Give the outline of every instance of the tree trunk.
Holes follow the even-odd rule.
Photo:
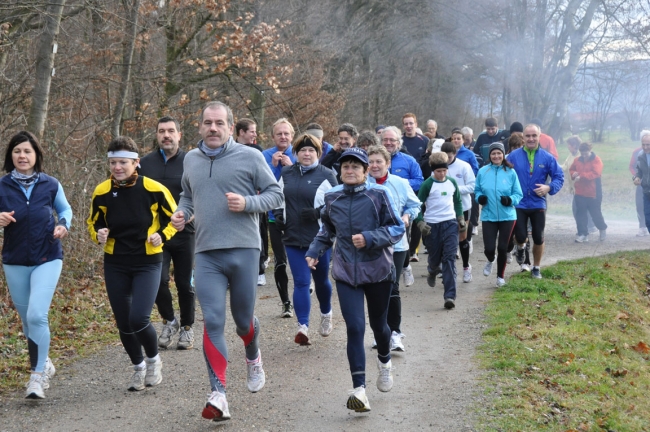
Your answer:
[[[111,129],[111,135],[114,138],[120,135],[121,124],[122,120],[122,114],[125,108],[132,67],[132,63],[137,32],[138,15],[140,0],[133,0],[129,16],[126,23],[126,32],[128,39],[124,42],[123,65],[120,89],[117,102],[115,107]],[[124,6],[128,5],[127,1]]]
[[[40,141],[42,138],[48,111],[49,96],[53,70],[55,53],[53,48],[57,38],[59,31],[61,19],[65,4],[65,0],[49,0],[47,9],[47,13],[44,17],[44,25],[43,32],[40,37],[38,52],[36,62],[36,69],[35,84],[32,94],[32,100],[28,122],[28,128]]]

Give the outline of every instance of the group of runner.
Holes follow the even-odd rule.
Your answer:
[[[384,126],[359,133],[349,122],[338,127],[336,144],[324,142],[322,126],[313,123],[298,137],[291,123],[282,117],[272,125],[273,145],[264,151],[256,142],[256,123],[248,118],[235,123],[231,109],[221,102],[209,102],[200,113],[198,147],[186,153],[180,148],[181,130],[173,117],[160,118],[156,130],[157,149],[141,159],[137,145],[129,137],[117,137],[107,146],[110,178],[95,187],[87,223],[91,239],[103,247],[105,284],[122,343],[134,367],[128,389],[135,392],[162,383],[162,361],[158,348],[193,349],[195,297],[199,300],[205,324],[203,346],[211,392],[201,415],[216,422],[231,418],[226,397],[227,344],[225,339],[226,293],[230,289],[230,310],[244,346],[248,391],[262,390],[266,380],[259,343],[260,322],[254,314],[257,286],[266,284],[264,269],[268,256],[266,234],[268,230],[275,261],[274,278],[282,303],[280,317],[297,318],[295,344],[310,345],[311,280],[320,308],[319,334],[326,338],[333,329],[331,268],[347,333],[347,352],[353,386],[347,400],[348,408],[357,412],[370,411],[365,378],[365,302],[377,352],[378,390],[388,392],[393,386],[391,352],[402,352],[400,281],[407,287],[415,282],[410,264],[417,260],[421,239],[428,255],[428,283],[432,288],[441,274],[444,308],[453,310],[456,300],[456,259],[462,258],[464,284],[473,280],[470,256],[479,212],[487,261],[482,274],[490,276],[496,259],[496,287],[505,285],[505,269],[513,254],[525,270],[529,235],[533,236],[531,277],[540,279],[544,242],[546,196],[558,193],[565,180],[554,145],[536,123],[514,123],[509,131],[498,130],[496,119],[490,118],[475,142],[470,127],[453,129],[448,140],[438,134],[436,122],[427,121],[427,133],[418,133],[416,116],[409,112],[402,117],[402,127]],[[12,138],[5,157],[5,175],[0,182],[0,226],[4,227],[3,264],[11,296],[21,317],[29,349],[31,373],[25,397],[42,399],[55,370],[48,356],[49,340],[47,312],[62,267],[61,239],[67,234],[73,216],[59,182],[42,171],[43,152],[37,139],[23,131]],[[171,261],[181,314],[175,315],[169,286]],[[150,318],[155,303],[164,322],[158,336]],[[293,296],[289,298],[287,264],[294,280]],[[572,180],[577,184],[582,178],[571,165]],[[638,178],[650,180],[650,173],[640,168]]]

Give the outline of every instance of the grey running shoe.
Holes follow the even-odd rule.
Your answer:
[[[393,385],[392,367],[392,363],[389,359],[388,363],[383,363],[377,358],[377,364],[379,372],[376,384],[378,389],[383,392],[387,392],[391,390]]]
[[[140,391],[145,389],[145,383],[146,369],[141,370],[135,370],[131,378],[131,382],[128,388],[129,391]]]
[[[332,313],[331,310],[329,314],[321,314],[321,320],[319,332],[320,332],[321,336],[326,337],[330,335],[332,331],[333,327],[332,320]]]
[[[225,394],[217,391],[213,391],[211,395],[209,395],[208,400],[202,412],[202,417],[216,422],[230,420],[231,416],[229,412],[228,405]]]
[[[451,309],[455,308],[455,303],[454,299],[448,298],[447,297],[444,301],[444,308],[447,309]]]
[[[163,319],[163,327],[160,335],[158,339],[158,347],[167,349],[171,345],[173,336],[179,331],[180,325],[179,321],[175,319],[173,324],[168,321]]]
[[[368,412],[371,410],[368,399],[365,392],[365,387],[361,386],[349,391],[349,396],[347,402],[347,408],[356,412]]]
[[[403,339],[404,335],[395,331],[392,331],[391,335],[390,346],[390,350],[393,351],[405,352],[404,346],[402,342],[402,337]]]
[[[488,261],[485,266],[483,272],[484,276],[488,277],[489,276],[491,275],[493,264],[495,262],[492,262]]]
[[[404,285],[407,287],[412,286],[415,282],[413,274],[411,265],[409,264],[408,266],[403,268],[403,272],[402,273],[404,281]]]
[[[599,233],[599,241],[605,241],[606,239],[606,230],[600,230]]]
[[[27,399],[44,399],[45,397],[44,392],[43,383],[42,383],[44,375],[32,373],[30,377],[30,381],[28,382],[27,387],[25,394]]]
[[[258,286],[264,286],[267,284],[265,274],[260,274],[262,275],[258,275],[257,287]]]
[[[145,361],[146,365],[145,384],[148,387],[155,386],[161,383],[162,379],[162,360],[159,355],[157,360],[146,358]]]
[[[496,283],[496,287],[498,288],[503,286],[506,285],[506,282],[504,278],[497,277]]]
[[[525,260],[525,245],[523,248],[517,245],[515,246],[516,256],[516,260],[519,265],[523,265]]]
[[[289,302],[285,304],[282,304],[282,311],[280,315],[280,317],[285,318],[289,318],[293,317],[293,305]]]
[[[190,326],[185,326],[180,329],[179,341],[178,339],[177,348],[179,350],[188,350],[193,348],[194,337],[193,330]]]
[[[469,267],[463,269],[463,281],[464,283],[468,283],[472,281],[473,277],[472,276],[472,267],[470,263]]]
[[[531,274],[532,278],[538,279],[542,279],[541,271],[539,267],[533,267],[531,271]]]
[[[263,388],[265,384],[265,373],[263,369],[263,363],[261,357],[261,352],[258,351],[258,355],[257,359],[251,362],[246,358],[247,370],[247,386],[249,391],[253,393],[257,392]]]
[[[577,237],[576,235],[575,242],[578,243],[584,243],[588,242],[588,236],[584,235],[578,235]]]

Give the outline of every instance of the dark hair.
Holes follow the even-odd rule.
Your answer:
[[[461,128],[457,127],[454,127],[451,131],[450,136],[454,134],[456,134],[465,135],[462,132]]]
[[[350,123],[343,123],[338,129],[337,134],[341,132],[346,132],[350,135],[356,140],[357,136],[359,135],[356,127]]]
[[[43,156],[43,150],[35,136],[31,133],[26,131],[20,131],[11,138],[6,150],[4,166],[4,170],[8,173],[14,170],[15,168],[12,157],[12,153],[15,147],[25,142],[29,142],[31,145],[36,155],[34,170],[36,172],[42,172]]]
[[[118,136],[109,143],[107,151],[112,152],[123,150],[138,153],[138,149],[137,145],[134,140],[129,137],[125,136]]]
[[[496,119],[494,117],[490,117],[485,120],[485,126],[488,127],[498,127],[498,123]]]
[[[235,136],[238,137],[241,130],[242,131],[247,132],[252,125],[256,125],[256,122],[250,119],[246,118],[241,118],[243,119],[238,120],[236,124],[235,125]]]
[[[367,142],[368,147],[380,145],[379,136],[378,138],[377,134],[370,130],[364,130],[359,134],[356,145],[358,147],[363,147]]]
[[[454,155],[458,152],[457,151],[454,144],[450,142],[446,142],[442,144],[441,149],[440,151],[446,153],[453,153]]]
[[[177,132],[180,132],[180,125],[178,121],[174,118],[170,116],[164,116],[160,118],[159,118],[157,123],[157,127],[158,126],[162,123],[174,122]]]
[[[312,129],[319,130],[323,130],[322,126],[320,124],[311,122],[313,123],[309,123],[305,128],[305,130],[314,130]]]
[[[217,101],[212,101],[207,103],[206,103],[204,107],[201,112],[199,119],[199,125],[202,124],[204,114],[207,109],[216,109],[221,108],[225,110],[227,115],[227,123],[228,127],[232,127],[233,123],[234,123],[234,119],[232,111],[230,107],[224,103]]]
[[[591,144],[587,142],[581,142],[579,146],[579,150],[580,152],[587,151],[591,151],[593,147],[592,144]]]

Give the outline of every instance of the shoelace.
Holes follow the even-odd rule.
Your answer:
[[[164,325],[161,333],[161,337],[171,337],[173,329],[171,324],[167,324],[165,325]]]
[[[255,381],[259,381],[261,378],[262,372],[262,362],[252,364],[248,364],[250,375],[251,380]]]
[[[183,341],[188,342],[191,340],[190,333],[190,332],[191,331],[182,329],[180,330],[179,341]]]

